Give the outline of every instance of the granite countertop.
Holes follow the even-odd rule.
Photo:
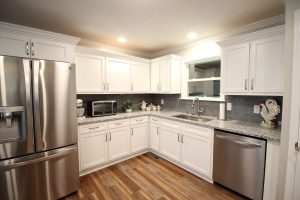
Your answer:
[[[244,135],[253,136],[259,138],[276,141],[280,142],[280,136],[281,130],[280,128],[272,129],[267,129],[260,126],[260,124],[252,122],[246,122],[234,120],[230,121],[225,121],[214,118],[213,120],[206,122],[194,121],[183,119],[172,117],[172,116],[180,114],[185,114],[185,113],[170,111],[136,111],[138,112],[126,113],[119,113],[116,115],[107,116],[99,117],[90,117],[82,118],[78,119],[78,125],[89,124],[99,122],[103,122],[115,120],[125,119],[142,116],[156,116],[162,118],[180,122],[183,122],[204,127],[212,128],[217,129],[234,132],[234,133],[238,133]]]

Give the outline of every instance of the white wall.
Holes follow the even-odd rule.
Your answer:
[[[298,8],[300,8],[300,0],[286,0],[285,3],[286,8],[285,21],[286,21],[285,28],[285,58],[284,81],[284,89],[283,108],[282,123],[281,140],[280,159],[279,176],[278,180],[277,199],[279,200],[284,199],[286,174],[287,164],[288,147],[289,139],[290,126],[291,106],[291,91],[292,85],[293,63],[293,48],[294,40],[293,42],[294,33],[293,35],[294,27],[294,11]]]

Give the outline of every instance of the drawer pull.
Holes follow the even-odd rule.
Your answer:
[[[105,136],[105,142],[109,141],[108,140],[108,136],[106,135],[109,133],[106,133]]]
[[[94,127],[89,127],[89,131],[90,130],[98,129],[100,127],[98,126]]]
[[[143,119],[138,119],[135,121],[139,122],[143,121]]]
[[[123,123],[115,123],[115,125],[121,125]]]
[[[157,127],[157,136],[159,133],[159,127]]]
[[[155,122],[159,121],[156,119],[152,119],[152,121],[157,121]]]
[[[180,132],[178,135],[178,139],[177,137],[179,143],[180,141]]]
[[[182,134],[181,138],[181,142],[184,143],[183,138],[184,134]]]

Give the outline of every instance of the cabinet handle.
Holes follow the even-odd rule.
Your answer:
[[[111,141],[112,137],[111,138],[111,133],[109,131],[109,141]]]
[[[137,122],[139,122],[143,121],[143,119],[136,119]]]
[[[298,142],[296,142],[295,145],[295,151],[300,152],[300,147],[298,146]]]
[[[90,130],[98,129],[100,127],[98,126],[94,127],[89,127],[89,131]]]
[[[106,133],[105,136],[105,142],[109,141],[108,140],[108,136],[106,135],[109,133]]]
[[[157,122],[159,120],[153,119],[151,120]]]
[[[159,84],[157,84],[157,91],[159,91]]]
[[[29,55],[29,42],[26,42],[26,55]]]
[[[35,49],[33,41],[31,44],[31,55],[34,56],[35,56]]]
[[[180,141],[180,132],[178,135],[178,139],[177,137],[179,143]]]
[[[251,81],[251,90],[255,89],[254,88],[254,78],[252,78]]]
[[[162,85],[163,84],[159,83],[159,91],[163,90],[162,89]]]
[[[107,86],[106,89],[108,92],[109,88],[109,83],[107,81],[107,85],[106,83]]]
[[[133,91],[133,84],[131,82],[130,90]]]
[[[245,82],[245,90],[247,90],[247,86],[248,80],[246,77]]]
[[[115,123],[115,125],[121,125],[121,123]]]
[[[159,127],[157,127],[157,136],[159,133]]]
[[[103,81],[102,86],[103,91],[105,91],[106,87],[105,88],[105,83]]]
[[[131,128],[131,135],[133,135],[133,128]]]
[[[182,134],[181,138],[181,142],[184,143],[183,138],[184,134]]]

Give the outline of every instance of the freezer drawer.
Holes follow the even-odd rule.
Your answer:
[[[0,198],[10,200],[52,200],[60,198],[78,190],[79,184],[78,154],[77,145],[73,145],[68,147],[24,157],[3,161],[0,162]]]
[[[214,143],[213,173],[213,180],[249,198],[257,200],[261,200],[263,197],[264,173],[265,167],[266,141],[249,137],[239,135],[223,131],[215,130]]]

